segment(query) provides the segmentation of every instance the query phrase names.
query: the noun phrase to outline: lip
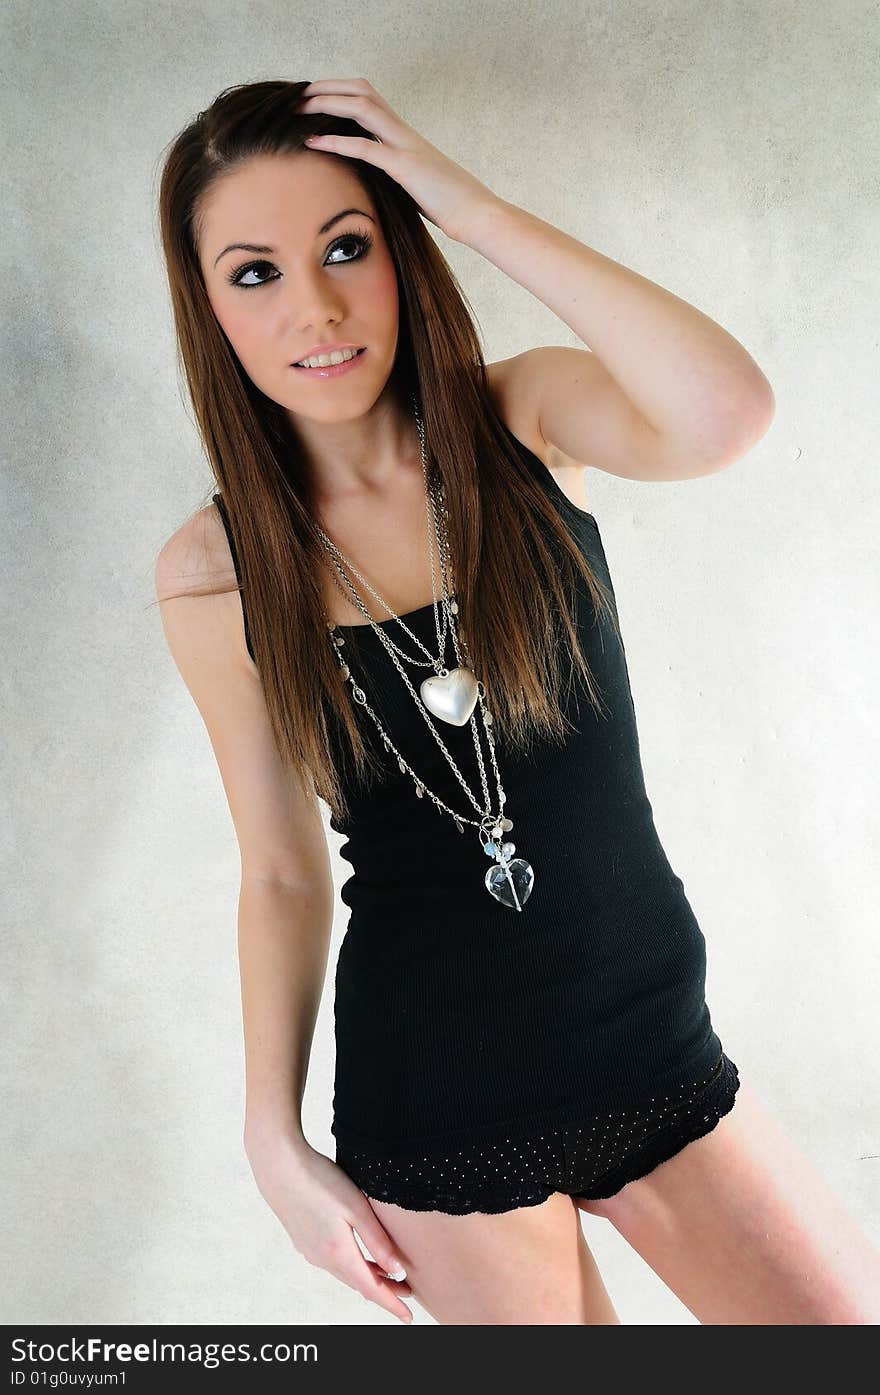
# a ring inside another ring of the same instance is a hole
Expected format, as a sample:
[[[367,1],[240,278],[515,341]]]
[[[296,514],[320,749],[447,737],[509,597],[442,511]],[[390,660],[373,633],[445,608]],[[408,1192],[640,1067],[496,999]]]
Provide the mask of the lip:
[[[364,346],[353,358],[336,365],[329,365],[325,367],[309,368],[299,367],[295,363],[290,365],[294,370],[313,377],[325,379],[340,376],[355,368],[365,357],[367,350]],[[350,348],[357,348],[361,346],[349,345],[341,347]],[[304,355],[308,357],[312,355]]]

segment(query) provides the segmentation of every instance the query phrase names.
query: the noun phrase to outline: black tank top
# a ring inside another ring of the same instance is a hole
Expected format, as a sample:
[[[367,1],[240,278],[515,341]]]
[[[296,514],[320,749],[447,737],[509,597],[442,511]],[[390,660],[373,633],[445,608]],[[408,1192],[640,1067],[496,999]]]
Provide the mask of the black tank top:
[[[722,1052],[705,999],[705,939],[659,839],[644,781],[625,651],[612,625],[580,587],[576,593],[579,638],[603,703],[598,713],[577,678],[570,683],[562,707],[572,726],[563,739],[535,737],[526,750],[510,749],[496,723],[493,730],[514,848],[534,867],[535,885],[521,912],[498,903],[485,888],[489,860],[472,825],[463,832],[426,797],[420,798],[364,711],[357,713],[366,739],[388,770],[382,779],[356,783],[332,712],[333,744],[350,808],[345,825],[330,817],[330,827],[345,838],[339,851],[354,869],[339,892],[350,913],[336,965],[334,1010],[336,1045],[333,1133],[346,1144],[391,1153],[424,1146],[427,1155],[547,1123],[581,1119],[604,1104],[609,1110],[710,1074]],[[366,624],[339,627],[346,660],[390,737],[426,786],[457,811],[477,817],[375,632]],[[509,432],[510,441],[545,489],[614,602],[614,591],[597,521],[570,501],[541,461]],[[471,730],[435,723],[463,776],[479,799],[481,786]],[[402,617],[423,643],[436,649],[433,608],[429,604]],[[399,625],[390,619],[380,624],[408,654],[421,654]],[[483,748],[494,808],[498,796],[484,740]],[[406,668],[414,688],[431,670]]]

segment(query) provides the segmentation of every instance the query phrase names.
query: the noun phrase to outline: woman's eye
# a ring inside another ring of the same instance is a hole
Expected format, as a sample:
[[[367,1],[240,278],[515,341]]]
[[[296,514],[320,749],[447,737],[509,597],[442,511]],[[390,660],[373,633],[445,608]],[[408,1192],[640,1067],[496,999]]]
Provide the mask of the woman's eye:
[[[267,267],[271,270],[271,265],[267,262],[255,262],[237,271],[229,278],[233,285],[242,285],[247,287],[258,285],[266,284],[266,281],[253,281],[249,282],[242,279],[247,275]]]
[[[367,233],[352,233],[344,236],[337,240],[328,254],[328,265],[338,265],[357,260],[365,255],[372,243],[372,236]],[[234,271],[229,278],[231,284],[248,288],[266,284],[279,278],[277,274],[266,279],[253,281],[248,281],[243,278],[252,274],[259,274],[265,268],[272,270],[272,265],[265,261],[251,263]],[[345,255],[341,258],[336,258],[335,254],[346,247],[355,249],[353,255]]]
[[[347,244],[357,249],[355,255],[345,257],[344,261],[356,260],[366,252],[371,244],[372,238],[365,234],[350,234],[344,236],[335,243],[329,255],[330,257]]]

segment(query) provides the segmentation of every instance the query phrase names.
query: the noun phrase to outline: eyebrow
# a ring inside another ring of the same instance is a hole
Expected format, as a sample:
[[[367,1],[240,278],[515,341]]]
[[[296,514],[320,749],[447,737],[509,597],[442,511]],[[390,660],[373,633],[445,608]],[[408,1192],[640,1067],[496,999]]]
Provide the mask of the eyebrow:
[[[218,255],[213,264],[215,268],[221,258],[229,252],[235,250],[242,250],[252,253],[274,255],[274,249],[268,246],[243,243],[234,243],[226,247]],[[350,214],[359,214],[375,222],[374,217],[365,211],[357,208],[347,208],[335,214],[317,230],[316,236],[320,236],[326,233],[339,221]]]

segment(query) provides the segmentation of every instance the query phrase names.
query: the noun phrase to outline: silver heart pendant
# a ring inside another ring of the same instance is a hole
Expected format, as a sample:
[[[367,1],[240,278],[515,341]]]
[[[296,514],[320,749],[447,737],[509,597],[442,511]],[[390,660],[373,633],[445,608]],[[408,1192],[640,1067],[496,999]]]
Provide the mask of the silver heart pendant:
[[[458,667],[444,675],[435,675],[427,678],[420,684],[420,694],[425,707],[438,719],[456,726],[463,726],[469,721],[478,700],[478,685],[474,674],[468,667]]]
[[[488,869],[485,879],[486,887],[495,898],[504,905],[521,910],[531,893],[534,883],[534,870],[528,862],[520,858],[515,858],[503,864],[496,864]]]

